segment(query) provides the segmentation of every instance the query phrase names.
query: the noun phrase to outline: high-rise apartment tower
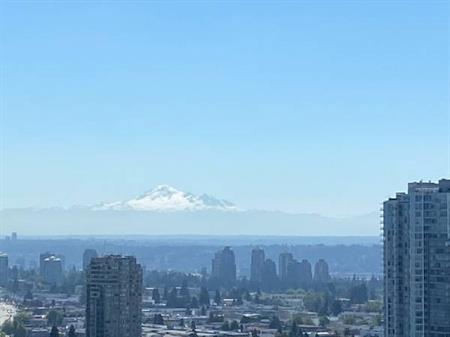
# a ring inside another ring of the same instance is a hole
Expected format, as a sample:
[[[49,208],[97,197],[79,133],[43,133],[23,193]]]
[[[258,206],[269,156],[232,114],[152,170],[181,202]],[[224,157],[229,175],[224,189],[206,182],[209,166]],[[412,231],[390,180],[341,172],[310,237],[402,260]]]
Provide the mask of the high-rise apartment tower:
[[[236,267],[235,256],[233,251],[230,247],[226,247],[222,250],[217,252],[216,253],[212,262],[212,276],[217,279],[221,283],[226,285],[230,285],[236,282]]]
[[[396,197],[384,202],[383,211],[384,259],[384,291],[385,337],[450,337],[450,184],[450,180],[442,179],[439,183],[425,182],[416,182],[408,184],[408,193],[397,193]]]
[[[141,337],[142,281],[142,269],[134,257],[126,257],[114,255],[98,257],[91,260],[86,272],[86,290],[87,294],[86,315],[86,337]]]
[[[262,277],[265,259],[265,254],[263,249],[259,248],[255,248],[252,250],[251,259],[251,268],[250,281],[257,283],[259,283],[262,281]]]

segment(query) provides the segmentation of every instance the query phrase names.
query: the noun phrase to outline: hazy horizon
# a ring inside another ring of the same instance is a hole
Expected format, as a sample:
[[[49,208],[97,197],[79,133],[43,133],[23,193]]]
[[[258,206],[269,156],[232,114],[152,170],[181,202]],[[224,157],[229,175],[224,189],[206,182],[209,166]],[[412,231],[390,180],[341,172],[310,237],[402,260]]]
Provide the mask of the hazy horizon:
[[[439,1],[389,2],[263,2],[259,3],[219,2],[15,2],[7,1],[0,4],[0,39],[2,63],[0,209],[66,207],[129,200],[160,184],[167,184],[196,195],[206,194],[229,201],[245,210],[275,210],[292,214],[317,214],[328,217],[351,217],[376,212],[384,200],[405,189],[409,181],[436,180],[449,176],[449,95],[448,4]]]
[[[104,200],[91,204],[76,204],[64,206],[55,206],[55,205],[40,207],[27,206],[6,208],[0,208],[0,211],[4,210],[25,209],[43,210],[50,209],[61,209],[65,210],[78,209],[84,209],[101,210],[97,208],[106,205],[112,205],[118,203],[128,202],[130,200],[134,200],[137,198],[141,198],[146,194],[152,191],[152,188],[139,195],[132,196],[125,200]],[[205,196],[215,200],[229,203],[235,208],[234,211],[254,211],[275,212],[279,212],[289,214],[296,214],[317,215],[332,218],[345,218],[365,215],[380,212],[374,209],[374,210],[367,212],[355,214],[339,215],[335,215],[323,214],[311,212],[289,211],[278,209],[264,209],[260,208],[246,209],[242,208],[231,200],[226,200],[219,197],[210,195],[206,193],[202,193],[200,196]],[[154,210],[135,210],[138,211],[152,211],[165,212],[164,208],[160,209]],[[177,190],[188,195],[192,195],[198,197],[190,192]],[[158,188],[161,186],[167,186],[175,189],[174,187],[166,184],[162,184],[155,187]],[[181,210],[169,210],[169,212],[176,211],[182,211]]]
[[[180,337],[429,336],[450,336],[450,144],[450,0],[168,0],[6,0],[0,4],[0,336],[139,337]]]

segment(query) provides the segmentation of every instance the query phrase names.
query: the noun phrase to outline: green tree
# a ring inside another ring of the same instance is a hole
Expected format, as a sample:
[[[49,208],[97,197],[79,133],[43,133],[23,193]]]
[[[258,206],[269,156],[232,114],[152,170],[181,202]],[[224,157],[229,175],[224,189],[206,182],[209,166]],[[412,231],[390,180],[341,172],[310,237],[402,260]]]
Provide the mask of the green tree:
[[[332,315],[335,316],[339,315],[342,311],[342,305],[341,301],[337,300],[334,300],[331,305],[331,306],[330,310]]]
[[[280,320],[277,316],[273,315],[271,319],[269,324],[269,328],[272,329],[278,329],[276,330],[282,329],[282,324]]]
[[[293,320],[289,333],[289,337],[298,337],[299,335],[299,330],[297,324],[298,323],[294,320]]]
[[[310,292],[309,292],[304,296],[303,301],[304,307],[309,311],[315,312],[319,312],[324,305],[325,304],[324,296],[322,293]]]
[[[47,325],[50,326],[55,326],[61,325],[63,320],[63,316],[59,311],[55,310],[50,310],[47,315]]]
[[[230,329],[231,331],[235,331],[239,330],[239,323],[235,320],[233,320],[230,325]]]
[[[219,290],[217,289],[215,293],[215,297],[214,302],[215,300],[216,305],[220,305],[221,301],[221,295]]]
[[[365,304],[365,309],[367,312],[380,313],[382,310],[382,303],[381,301],[377,301],[371,300],[373,301],[368,301],[366,305]]]
[[[260,302],[260,294],[258,293],[256,293],[254,297],[254,303],[259,304]]]
[[[167,306],[173,308],[177,307],[178,305],[178,292],[176,287],[173,287],[169,294],[167,301]]]
[[[352,325],[356,324],[356,317],[353,315],[347,315],[342,318],[343,323],[347,325]]]
[[[49,337],[59,337],[59,331],[56,325],[53,325],[50,333]]]
[[[210,300],[209,293],[207,289],[207,288],[202,286],[200,290],[199,299],[199,303],[202,305],[209,306],[210,304]]]
[[[365,283],[361,283],[361,284],[354,286],[350,288],[350,299],[352,304],[363,304],[367,302],[368,300],[368,294],[367,287]]]
[[[230,326],[228,321],[226,321],[222,324],[221,329],[223,331],[228,331],[230,330]]]
[[[205,306],[202,306],[201,309],[201,316],[205,316],[206,314],[206,310]]]
[[[161,314],[155,314],[153,318],[153,324],[158,325],[164,325],[164,320]]]
[[[319,325],[323,327],[326,327],[330,322],[330,321],[327,316],[320,316],[319,319]]]
[[[199,307],[199,302],[196,296],[193,296],[190,304],[190,307],[195,309]]]
[[[73,325],[70,325],[68,333],[68,337],[76,337],[76,333],[75,328]]]
[[[161,298],[158,288],[154,288],[152,292],[152,298],[155,303],[158,304],[161,302]]]
[[[375,326],[381,326],[382,324],[382,316],[380,315],[375,315],[377,316],[373,317],[372,324]]]

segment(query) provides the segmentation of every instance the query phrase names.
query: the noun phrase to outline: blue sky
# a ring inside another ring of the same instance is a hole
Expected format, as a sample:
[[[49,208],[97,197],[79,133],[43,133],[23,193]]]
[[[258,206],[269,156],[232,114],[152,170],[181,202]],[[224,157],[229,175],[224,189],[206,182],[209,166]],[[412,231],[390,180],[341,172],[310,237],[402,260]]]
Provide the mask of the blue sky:
[[[184,1],[162,2],[77,2],[4,2],[0,4],[1,97],[1,189],[0,208],[64,206],[125,199],[163,183],[194,193],[207,193],[231,200],[243,208],[277,209],[293,212],[313,212],[328,215],[359,214],[377,210],[382,200],[405,188],[408,180],[449,178],[449,3],[445,1],[416,1],[218,2]]]

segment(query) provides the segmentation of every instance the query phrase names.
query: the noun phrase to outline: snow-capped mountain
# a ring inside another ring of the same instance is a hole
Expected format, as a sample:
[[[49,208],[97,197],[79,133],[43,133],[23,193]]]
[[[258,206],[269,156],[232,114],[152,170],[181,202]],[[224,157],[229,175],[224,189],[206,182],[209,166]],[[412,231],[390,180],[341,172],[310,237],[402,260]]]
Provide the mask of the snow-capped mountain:
[[[198,196],[180,191],[167,185],[161,185],[135,198],[129,200],[100,204],[96,206],[83,206],[63,208],[59,207],[41,209],[37,208],[0,209],[0,223],[4,232],[18,231],[30,235],[135,235],[246,235],[278,235],[282,234],[319,236],[324,235],[376,235],[378,231],[378,212],[367,214],[362,216],[337,219],[313,214],[294,214],[277,211],[239,209],[229,202],[206,195]]]
[[[162,212],[212,210],[228,211],[237,210],[234,204],[225,200],[217,199],[211,196],[205,194],[198,196],[191,193],[184,192],[167,185],[160,185],[136,198],[125,201],[119,201],[97,205],[92,208],[94,210],[125,210],[148,211],[157,211]]]

